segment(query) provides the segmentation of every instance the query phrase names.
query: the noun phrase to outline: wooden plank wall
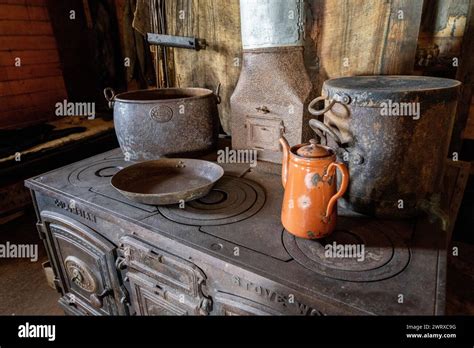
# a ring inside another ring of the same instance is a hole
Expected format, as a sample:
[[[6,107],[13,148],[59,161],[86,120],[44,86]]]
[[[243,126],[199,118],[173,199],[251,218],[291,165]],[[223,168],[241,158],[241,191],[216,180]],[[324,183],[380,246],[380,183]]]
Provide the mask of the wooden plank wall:
[[[423,0],[309,0],[308,5],[305,56],[305,61],[316,95],[320,92],[323,81],[333,77],[367,74],[409,74],[413,71]],[[174,63],[176,74],[175,85],[180,86],[201,86],[212,87],[219,81],[223,86],[223,104],[220,108],[221,120],[225,131],[229,133],[230,107],[228,101],[238,79],[240,67],[237,63],[241,56],[240,21],[239,4],[238,0],[232,0],[224,2],[217,0],[174,0],[167,2],[168,30],[170,34],[196,36],[206,39],[210,45],[206,51],[195,52],[184,50],[175,50]],[[179,13],[186,15],[180,18]]]
[[[313,96],[319,95],[323,83],[326,79],[343,76],[383,74],[422,74],[436,76],[454,77],[456,71],[436,68],[417,66],[417,53],[433,44],[438,45],[441,57],[461,56],[461,45],[468,29],[466,11],[469,6],[473,6],[474,0],[307,0],[307,14],[305,56],[305,64],[313,85]],[[195,36],[206,40],[209,45],[206,50],[196,51],[177,49],[171,51],[173,85],[181,87],[194,86],[213,88],[220,82],[222,86],[222,104],[219,108],[222,124],[225,131],[230,134],[230,122],[231,113],[229,100],[240,75],[242,51],[241,46],[239,0],[228,0],[224,2],[217,0],[166,0],[167,32],[172,35]],[[466,70],[464,63],[460,70]],[[456,136],[460,137],[458,129]]]
[[[54,104],[67,98],[58,52],[47,10],[45,0],[0,0],[0,128],[18,127],[54,118]],[[17,57],[21,59],[21,66],[15,66]]]
[[[174,59],[174,85],[181,87],[197,86],[213,89],[221,82],[221,94],[222,103],[219,107],[222,126],[226,132],[230,134],[230,97],[238,80],[240,74],[241,50],[240,17],[239,0],[174,0],[166,2],[167,9],[168,33],[172,35],[194,36],[205,39],[209,46],[204,50],[196,51],[179,49],[175,49],[173,53]]]
[[[434,46],[439,50],[438,56],[447,58],[458,57],[461,53],[461,47],[466,27],[467,20],[467,16],[469,9],[470,0],[426,0],[424,4],[420,33],[418,42],[420,47],[428,49]]]
[[[458,105],[456,121],[453,132],[453,138],[451,146],[451,151],[461,152],[462,146],[462,139],[474,139],[474,58],[474,0],[471,0],[467,17],[466,31],[464,37],[460,65],[456,77],[459,80],[463,81],[460,98]]]
[[[310,19],[308,23],[309,38],[306,43],[306,58],[309,71],[315,90],[319,92],[323,83],[326,79],[344,76],[384,74],[411,74],[413,71],[423,0],[391,0],[387,1],[371,0],[312,0],[310,4]]]

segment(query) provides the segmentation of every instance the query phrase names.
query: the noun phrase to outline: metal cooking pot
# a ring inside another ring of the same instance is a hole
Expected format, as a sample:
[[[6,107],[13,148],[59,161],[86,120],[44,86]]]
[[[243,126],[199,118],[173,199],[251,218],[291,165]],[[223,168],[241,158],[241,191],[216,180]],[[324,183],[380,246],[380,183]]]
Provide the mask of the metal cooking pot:
[[[441,216],[438,204],[442,178],[455,115],[460,82],[455,80],[422,76],[357,76],[332,79],[323,83],[322,96],[310,102],[309,111],[314,115],[324,115],[324,123],[314,119],[310,121],[310,125],[322,138],[322,143],[337,149],[339,159],[348,165],[351,179],[346,195],[340,202],[343,207],[368,215],[392,218],[403,218],[414,217],[423,210],[428,210]],[[314,110],[315,103],[325,100],[325,107],[321,110]]]
[[[221,101],[218,95],[219,87],[215,93],[209,89],[199,88],[171,88],[133,91],[117,94],[109,87],[104,90],[105,97],[114,111],[114,122],[116,134],[121,148],[127,160],[151,160],[166,156],[183,156],[188,157],[212,150],[217,143],[219,119],[217,105]]]

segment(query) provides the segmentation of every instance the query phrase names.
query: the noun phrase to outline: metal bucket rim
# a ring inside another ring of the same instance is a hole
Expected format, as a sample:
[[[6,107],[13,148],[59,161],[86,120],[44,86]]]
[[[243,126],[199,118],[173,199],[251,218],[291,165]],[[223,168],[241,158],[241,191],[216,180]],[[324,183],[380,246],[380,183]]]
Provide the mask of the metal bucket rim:
[[[133,91],[129,91],[117,94],[114,98],[114,101],[125,103],[142,104],[149,104],[164,103],[176,101],[189,100],[203,99],[215,94],[212,90],[206,88],[192,87],[186,87],[184,88],[169,88],[147,89],[142,89]],[[182,97],[162,99],[124,99],[127,95],[131,95],[141,93],[145,93],[149,94],[153,92],[160,92],[163,91],[177,91],[187,93],[185,92],[197,93],[195,92],[201,93],[196,95],[183,95]]]
[[[367,92],[385,94],[383,93],[394,94],[401,93],[405,94],[414,93],[418,93],[428,91],[441,91],[459,88],[462,84],[460,81],[453,79],[438,77],[411,75],[361,75],[359,76],[351,76],[339,77],[326,80],[323,84],[323,89],[337,90],[342,91],[361,93]],[[347,81],[361,81],[365,79],[378,79],[385,80],[392,79],[396,81],[411,80],[423,82],[422,81],[432,80],[430,82],[443,82],[446,84],[432,87],[421,84],[421,88],[409,88],[405,86],[396,87],[394,86],[388,86],[381,88],[373,87],[375,86],[348,85],[340,84],[340,82]]]

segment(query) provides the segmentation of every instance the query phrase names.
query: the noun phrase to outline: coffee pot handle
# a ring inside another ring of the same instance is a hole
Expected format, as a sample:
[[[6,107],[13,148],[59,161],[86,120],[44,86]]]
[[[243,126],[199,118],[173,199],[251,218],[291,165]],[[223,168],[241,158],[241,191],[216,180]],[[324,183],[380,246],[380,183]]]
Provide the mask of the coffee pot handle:
[[[336,194],[331,197],[326,210],[326,214],[323,220],[327,220],[332,215],[333,211],[338,199],[342,197],[345,193],[348,187],[349,181],[349,173],[347,167],[343,163],[335,162],[336,163],[331,163],[328,167],[326,175],[329,175],[333,168],[338,168],[342,175],[342,181],[339,189]]]

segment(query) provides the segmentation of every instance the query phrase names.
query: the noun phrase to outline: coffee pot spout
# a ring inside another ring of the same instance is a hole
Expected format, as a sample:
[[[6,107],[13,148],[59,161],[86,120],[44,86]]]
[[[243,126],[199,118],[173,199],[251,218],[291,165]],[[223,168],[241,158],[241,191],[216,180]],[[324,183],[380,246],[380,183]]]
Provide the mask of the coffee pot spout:
[[[283,153],[282,168],[282,184],[284,188],[286,186],[288,171],[288,166],[290,147],[288,142],[285,137],[280,137],[279,141],[282,146]]]

